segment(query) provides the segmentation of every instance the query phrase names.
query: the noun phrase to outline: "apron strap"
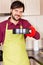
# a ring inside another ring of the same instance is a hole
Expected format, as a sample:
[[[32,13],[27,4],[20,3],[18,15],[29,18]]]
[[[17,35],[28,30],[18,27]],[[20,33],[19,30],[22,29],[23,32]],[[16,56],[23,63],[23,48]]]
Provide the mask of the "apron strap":
[[[8,28],[8,22],[6,25],[6,31]]]

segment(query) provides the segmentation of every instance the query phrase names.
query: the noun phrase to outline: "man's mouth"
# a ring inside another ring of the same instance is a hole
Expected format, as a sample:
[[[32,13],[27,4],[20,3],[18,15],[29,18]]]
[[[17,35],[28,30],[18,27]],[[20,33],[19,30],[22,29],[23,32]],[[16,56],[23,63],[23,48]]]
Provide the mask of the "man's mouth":
[[[20,17],[20,15],[16,15],[14,16]]]

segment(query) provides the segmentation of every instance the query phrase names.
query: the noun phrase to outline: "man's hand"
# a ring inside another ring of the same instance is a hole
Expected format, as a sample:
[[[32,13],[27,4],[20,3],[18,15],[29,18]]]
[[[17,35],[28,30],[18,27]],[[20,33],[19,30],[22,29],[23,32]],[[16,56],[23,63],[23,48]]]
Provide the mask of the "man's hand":
[[[29,29],[29,33],[24,35],[27,36],[31,37],[35,36],[36,31],[34,27],[32,26],[30,26]]]

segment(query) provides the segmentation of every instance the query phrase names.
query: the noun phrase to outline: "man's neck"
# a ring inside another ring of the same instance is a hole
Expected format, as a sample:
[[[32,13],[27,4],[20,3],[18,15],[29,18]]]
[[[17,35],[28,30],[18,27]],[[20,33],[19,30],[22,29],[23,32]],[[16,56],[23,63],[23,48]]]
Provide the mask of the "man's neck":
[[[15,21],[15,20],[11,18],[10,21],[12,23],[16,25],[19,21]]]

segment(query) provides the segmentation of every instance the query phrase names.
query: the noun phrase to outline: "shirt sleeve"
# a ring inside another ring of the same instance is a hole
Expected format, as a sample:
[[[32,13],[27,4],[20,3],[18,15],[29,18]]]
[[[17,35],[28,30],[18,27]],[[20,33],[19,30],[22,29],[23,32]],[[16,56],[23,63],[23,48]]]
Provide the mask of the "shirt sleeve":
[[[36,39],[36,40],[40,39],[40,35],[38,31],[37,30],[35,36],[32,37]]]

